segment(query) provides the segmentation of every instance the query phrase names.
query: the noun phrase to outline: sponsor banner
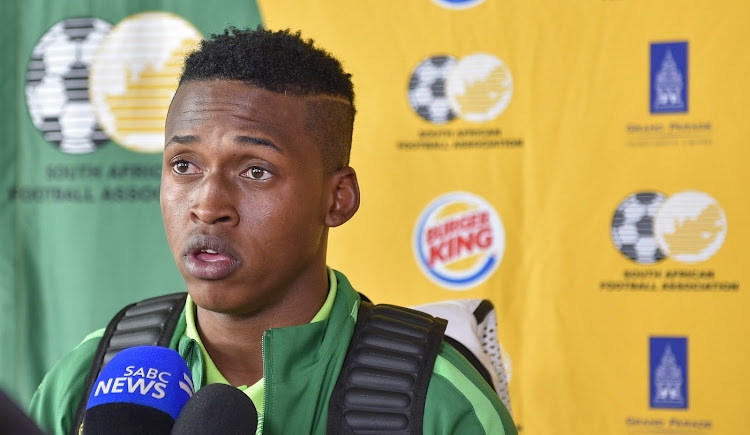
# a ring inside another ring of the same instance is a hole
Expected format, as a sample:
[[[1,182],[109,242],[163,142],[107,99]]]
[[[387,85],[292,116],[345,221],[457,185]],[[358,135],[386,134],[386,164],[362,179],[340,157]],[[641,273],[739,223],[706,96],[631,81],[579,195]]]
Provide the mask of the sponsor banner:
[[[498,309],[498,337],[514,361],[514,376],[509,386],[514,418],[523,433],[745,433],[750,427],[733,404],[750,400],[748,393],[725,385],[750,385],[750,378],[741,374],[746,352],[736,346],[749,331],[744,311],[750,302],[742,247],[750,244],[748,192],[750,156],[746,146],[745,102],[750,96],[745,82],[750,63],[734,46],[750,31],[742,17],[750,13],[750,4],[728,0],[720,5],[685,5],[637,0],[582,2],[462,1],[462,9],[438,0],[422,0],[406,5],[386,2],[366,6],[340,0],[329,0],[308,4],[288,0],[260,1],[264,18],[273,28],[298,27],[342,58],[354,77],[358,108],[352,157],[363,191],[362,208],[350,223],[331,231],[329,263],[346,272],[356,287],[378,301],[417,304],[439,299],[488,297]],[[652,408],[649,337],[687,337],[687,365],[674,344],[671,351],[687,379],[687,408]],[[469,205],[488,211],[477,201],[447,197],[459,192],[483,199],[497,215],[506,235],[499,266],[485,276],[479,273],[493,255],[485,249]]]
[[[4,346],[15,358],[2,358],[1,385],[26,404],[45,371],[90,332],[101,327],[125,304],[150,296],[185,289],[165,240],[159,205],[163,133],[166,112],[177,85],[184,57],[205,35],[223,30],[228,25],[253,26],[261,22],[255,2],[231,1],[222,5],[234,11],[228,15],[216,8],[209,10],[200,2],[152,2],[146,10],[131,1],[112,1],[104,9],[89,1],[71,0],[52,3],[34,0],[19,4],[15,13],[3,14],[7,29],[21,29],[13,35],[16,55],[6,51],[6,57],[19,60],[3,65],[3,77],[16,77],[14,97],[3,100],[12,106],[11,134],[5,145],[14,176],[2,179],[2,210],[10,210],[2,226],[3,258],[13,259],[11,279],[2,283],[2,306],[9,314],[2,324]]]

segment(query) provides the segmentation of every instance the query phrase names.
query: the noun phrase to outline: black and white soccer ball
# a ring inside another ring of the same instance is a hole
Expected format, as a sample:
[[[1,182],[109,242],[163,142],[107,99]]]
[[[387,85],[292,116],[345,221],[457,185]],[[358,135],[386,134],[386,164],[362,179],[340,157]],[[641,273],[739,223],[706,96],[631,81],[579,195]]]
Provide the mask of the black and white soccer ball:
[[[661,193],[648,191],[635,193],[622,201],[616,210],[612,220],[611,229],[612,240],[617,248],[623,255],[640,264],[653,264],[665,258],[665,254],[661,251],[654,236],[654,220],[659,207],[668,198]]]
[[[456,58],[449,56],[434,56],[425,59],[419,63],[411,75],[408,87],[408,99],[411,106],[418,115],[431,123],[442,124],[454,119],[457,115],[452,109],[446,94],[446,82],[451,69],[457,62]]]
[[[76,154],[93,152],[109,140],[97,122],[88,97],[88,87],[89,69],[97,48],[110,29],[110,24],[98,18],[71,18],[59,22],[49,29],[34,48],[29,64],[26,79],[26,101],[33,124],[41,131],[45,139],[59,148],[63,152]]]

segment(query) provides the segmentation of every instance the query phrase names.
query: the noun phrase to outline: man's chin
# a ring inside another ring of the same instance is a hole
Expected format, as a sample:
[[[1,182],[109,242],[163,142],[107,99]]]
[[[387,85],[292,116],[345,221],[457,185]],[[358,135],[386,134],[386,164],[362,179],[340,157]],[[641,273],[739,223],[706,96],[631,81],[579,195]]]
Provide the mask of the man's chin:
[[[251,316],[259,311],[262,307],[254,307],[253,303],[240,295],[235,291],[214,285],[209,282],[201,286],[188,286],[188,292],[196,306],[204,310],[214,313],[232,316],[239,316],[244,317]]]

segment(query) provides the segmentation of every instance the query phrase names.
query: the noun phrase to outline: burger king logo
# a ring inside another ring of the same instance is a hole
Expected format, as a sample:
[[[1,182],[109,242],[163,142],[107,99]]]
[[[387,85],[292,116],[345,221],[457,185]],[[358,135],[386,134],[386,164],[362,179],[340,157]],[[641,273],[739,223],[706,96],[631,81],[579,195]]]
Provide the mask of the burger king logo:
[[[501,262],[505,245],[505,232],[501,221],[495,209],[483,198],[468,192],[451,192],[437,198],[426,207],[418,219],[414,234],[414,250],[418,265],[428,278],[438,285],[451,290],[466,290],[482,283],[489,278]]]

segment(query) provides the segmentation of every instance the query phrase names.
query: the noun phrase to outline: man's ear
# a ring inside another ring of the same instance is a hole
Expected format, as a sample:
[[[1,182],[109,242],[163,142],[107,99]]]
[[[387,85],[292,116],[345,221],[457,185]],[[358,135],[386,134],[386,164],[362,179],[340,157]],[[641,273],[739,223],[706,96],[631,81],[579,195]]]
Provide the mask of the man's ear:
[[[325,224],[329,227],[336,227],[346,222],[355,214],[359,207],[360,201],[360,193],[356,174],[353,168],[349,167],[345,167],[333,173],[329,179],[329,186],[328,209],[325,218]]]

